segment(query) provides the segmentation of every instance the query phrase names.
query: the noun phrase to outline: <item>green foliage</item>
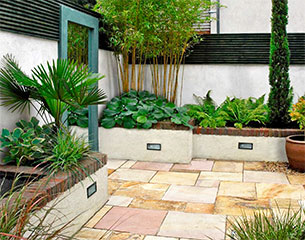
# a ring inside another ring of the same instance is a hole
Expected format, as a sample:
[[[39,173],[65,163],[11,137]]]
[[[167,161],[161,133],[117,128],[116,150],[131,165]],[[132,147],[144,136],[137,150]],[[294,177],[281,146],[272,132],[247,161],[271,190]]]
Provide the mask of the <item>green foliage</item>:
[[[292,121],[297,121],[298,124],[300,129],[304,129],[305,127],[305,95],[304,97],[300,97],[297,103],[293,105],[293,107],[291,111],[290,112],[290,116]]]
[[[245,126],[249,126],[255,123],[255,122],[261,125],[265,125],[268,121],[268,107],[264,103],[264,95],[257,99],[251,97],[247,99],[234,98],[230,99],[229,97],[219,106],[214,102],[210,95],[211,94],[211,90],[209,90],[204,98],[194,95],[195,100],[197,104],[192,104],[186,105],[188,109],[188,115],[192,118],[196,120],[196,123],[205,128],[210,127],[212,128],[223,127],[227,125],[231,126],[232,125],[237,128],[241,128]]]
[[[223,127],[226,125],[226,121],[224,120],[223,113],[222,109],[218,107],[211,97],[210,94],[211,94],[211,90],[209,90],[204,98],[194,95],[195,100],[197,104],[193,104],[187,105],[188,111],[188,115],[192,118],[196,120],[196,123],[205,128],[209,127],[212,128]]]
[[[290,53],[287,33],[286,28],[288,21],[288,0],[272,0],[272,20],[271,18],[272,26],[270,52],[269,77],[269,83],[271,87],[269,97],[268,104],[270,111],[270,125],[274,127],[284,127],[290,122],[289,112],[292,102],[292,87],[290,87],[289,71],[290,57]]]
[[[270,209],[266,210],[261,210],[254,212],[254,217],[245,215],[241,217],[229,222],[231,226],[229,233],[227,234],[230,239],[235,240],[300,240],[305,239],[305,221],[304,223],[305,210],[301,208],[297,210],[298,209],[280,209],[278,208],[274,210]],[[232,235],[232,229],[235,232]]]
[[[51,129],[47,126],[41,127],[38,125],[39,121],[33,117],[30,122],[22,120],[16,123],[17,128],[15,128],[11,133],[8,129],[3,129],[0,140],[1,144],[1,148],[5,149],[0,151],[7,153],[3,160],[6,163],[10,162],[14,162],[18,165],[32,165],[36,164],[41,160],[45,158],[45,156],[49,154],[50,150],[50,145],[52,142],[52,136]]]
[[[63,113],[71,108],[83,108],[92,105],[103,104],[106,97],[103,91],[99,89],[95,84],[104,77],[90,72],[87,66],[83,65],[79,65],[73,61],[59,59],[55,62],[47,63],[47,67],[40,65],[32,70],[32,77],[28,77],[20,68],[13,57],[8,55],[4,57],[3,66],[0,71],[0,90],[2,106],[7,106],[14,111],[18,110],[22,111],[31,106],[37,109],[34,103],[38,103],[40,107],[37,110],[46,123],[49,123],[44,113],[49,113],[55,120],[57,127],[62,127],[62,122]],[[21,92],[22,97],[16,95]]]
[[[88,108],[79,109],[75,109],[71,108],[68,114],[68,122],[69,126],[71,126],[75,125],[83,128],[87,128],[88,126]]]
[[[237,128],[241,128],[255,122],[264,125],[268,122],[268,107],[264,104],[264,100],[265,94],[263,96],[257,99],[253,98],[243,99],[236,98],[230,99],[229,96],[221,106],[222,111],[222,115],[225,121],[232,124]]]
[[[101,125],[105,128],[112,128],[117,125],[126,128],[134,128],[134,127],[147,129],[151,128],[153,124],[159,121],[168,120],[170,119],[173,123],[178,124],[182,124],[191,128],[193,127],[189,123],[190,118],[187,114],[187,109],[178,107],[174,104],[169,102],[163,98],[157,98],[156,95],[150,93],[146,91],[139,92],[132,90],[130,92],[122,94],[120,97],[115,97],[107,104],[106,108],[103,113],[103,117],[101,121]]]
[[[45,160],[48,164],[47,171],[54,173],[60,170],[66,172],[78,173],[79,170],[87,170],[80,164],[80,160],[87,156],[90,151],[90,147],[86,140],[82,137],[77,136],[75,132],[71,132],[62,130],[59,130],[56,138],[56,142],[53,146],[52,155]]]

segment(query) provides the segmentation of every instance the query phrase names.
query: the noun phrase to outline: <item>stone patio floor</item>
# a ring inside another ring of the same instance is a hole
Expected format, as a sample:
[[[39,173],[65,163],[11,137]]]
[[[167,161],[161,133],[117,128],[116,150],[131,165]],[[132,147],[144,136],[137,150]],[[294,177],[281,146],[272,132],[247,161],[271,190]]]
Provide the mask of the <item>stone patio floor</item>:
[[[102,209],[95,214],[76,236],[80,240],[92,240],[107,239],[116,240],[120,239],[169,240],[178,239],[182,240],[189,239],[211,239],[215,240],[226,239],[225,234],[228,227],[228,219],[245,214],[250,215],[258,208],[262,209],[278,207],[285,210],[289,207],[298,207],[304,204],[305,194],[305,175],[288,175],[281,173],[263,171],[263,163],[257,162],[216,161],[200,159],[195,159],[189,164],[176,164],[145,162],[139,162],[123,160],[108,160],[109,186],[110,199]]]

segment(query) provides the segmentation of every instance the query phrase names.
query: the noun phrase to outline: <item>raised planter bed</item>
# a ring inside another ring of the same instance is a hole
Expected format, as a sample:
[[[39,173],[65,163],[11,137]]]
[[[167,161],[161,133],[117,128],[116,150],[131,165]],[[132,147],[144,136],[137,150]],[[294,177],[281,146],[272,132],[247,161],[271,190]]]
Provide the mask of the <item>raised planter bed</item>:
[[[100,150],[106,153],[109,158],[115,158],[146,161],[166,162],[181,163],[188,163],[193,158],[205,158],[223,160],[254,161],[287,162],[285,150],[285,138],[288,136],[302,133],[302,131],[297,129],[279,129],[257,128],[246,128],[242,129],[230,128],[207,128],[195,127],[192,131],[183,126],[179,126],[169,123],[160,123],[155,125],[153,129],[147,130],[116,128],[109,129],[99,128]],[[161,151],[147,150],[147,143],[157,143],[161,144]],[[78,127],[74,127],[78,134],[87,135],[87,129],[83,129]]]
[[[55,206],[56,211],[61,215],[60,222],[56,222],[56,226],[61,226],[73,220],[72,224],[62,233],[69,235],[71,235],[78,231],[106,202],[108,199],[107,169],[106,165],[107,159],[106,155],[98,153],[93,153],[92,156],[100,161],[93,160],[89,158],[82,160],[82,164],[85,169],[87,169],[86,173],[80,173],[77,177],[74,175],[61,172],[52,177],[43,175],[45,174],[37,168],[34,172],[32,167],[0,166],[0,172],[4,174],[13,175],[18,174],[40,176],[41,178],[37,181],[32,183],[27,189],[24,195],[30,199],[32,195],[38,193],[43,196],[46,196],[47,201],[44,201],[43,205],[37,214],[42,214],[45,208]],[[56,218],[58,214],[55,213],[48,216],[47,222],[53,222]],[[93,193],[90,197],[88,193]]]
[[[146,130],[144,129],[127,129],[116,127],[111,129],[99,128],[99,144],[100,150],[110,158],[117,159],[125,159],[143,161],[178,163],[189,163],[193,157],[192,150],[193,145],[192,141],[192,131],[183,126],[177,126],[171,123],[160,123],[155,125],[153,129]],[[87,129],[83,129],[78,127],[73,127],[79,135],[87,135]]]
[[[285,138],[290,135],[300,134],[302,130],[292,129],[279,129],[257,128],[246,128],[242,129],[230,128],[218,128],[214,129],[210,128],[206,128],[206,129],[198,127],[193,130],[193,157],[198,158],[206,158],[226,160],[256,161],[287,162],[287,159],[285,151]]]

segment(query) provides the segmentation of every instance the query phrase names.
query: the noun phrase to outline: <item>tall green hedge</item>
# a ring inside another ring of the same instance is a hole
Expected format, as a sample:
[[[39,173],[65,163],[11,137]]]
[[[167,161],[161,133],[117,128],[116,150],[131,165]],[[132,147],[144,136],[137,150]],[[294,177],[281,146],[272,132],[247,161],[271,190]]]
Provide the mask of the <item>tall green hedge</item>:
[[[290,85],[289,73],[290,53],[287,33],[286,28],[288,21],[288,0],[272,0],[272,20],[271,18],[272,25],[271,40],[270,49],[269,82],[271,87],[269,97],[268,104],[270,111],[270,125],[274,127],[286,127],[290,120],[289,113],[288,112],[292,102],[292,88]]]

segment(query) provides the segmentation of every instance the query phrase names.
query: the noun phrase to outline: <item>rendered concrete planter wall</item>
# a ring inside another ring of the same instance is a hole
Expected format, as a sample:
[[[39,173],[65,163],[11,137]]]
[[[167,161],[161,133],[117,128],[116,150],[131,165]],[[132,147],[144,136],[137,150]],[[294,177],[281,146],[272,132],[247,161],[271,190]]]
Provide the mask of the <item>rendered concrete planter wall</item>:
[[[79,230],[108,200],[108,189],[107,176],[108,176],[106,164],[107,160],[106,155],[94,152],[93,157],[99,160],[85,159],[82,162],[83,167],[85,168],[87,173],[80,173],[79,176],[63,173],[59,173],[52,177],[46,176],[30,185],[25,192],[25,196],[29,196],[31,200],[31,194],[35,196],[39,194],[46,197],[47,202],[45,201],[41,209],[36,212],[36,216],[44,216],[45,211],[50,208],[54,208],[54,212],[48,215],[46,220],[43,223],[46,224],[54,222],[53,226],[60,227],[70,222],[69,227],[64,230],[63,235],[71,236]],[[0,166],[0,172],[19,173],[29,175],[33,174],[37,176],[43,173],[38,170],[33,171],[31,167],[20,167]],[[96,192],[89,197],[88,196],[88,187],[95,185],[96,183]],[[33,218],[32,222],[34,225],[37,218]]]
[[[256,161],[288,162],[285,151],[285,138],[290,135],[297,134],[299,130],[268,129],[241,129],[243,130],[232,128],[206,129],[198,128],[194,130],[193,141],[193,158],[206,158],[224,160]],[[252,146],[252,149],[240,149],[240,144],[248,144],[248,146]]]
[[[119,159],[123,159],[158,162],[179,163],[189,163],[193,157],[192,150],[193,146],[192,131],[181,129],[177,130],[173,129],[131,129],[117,128],[107,129],[100,127],[99,130],[99,143],[100,151],[107,154],[108,158]],[[147,144],[161,144],[161,150],[147,150]],[[87,129],[83,129],[78,127],[72,127],[79,135],[87,136]]]

